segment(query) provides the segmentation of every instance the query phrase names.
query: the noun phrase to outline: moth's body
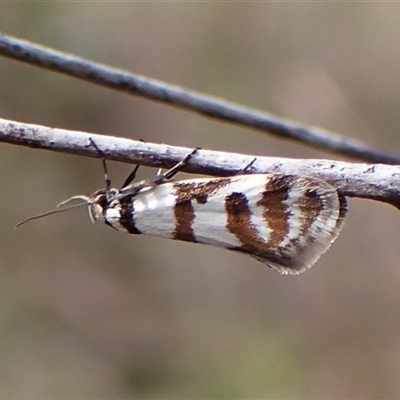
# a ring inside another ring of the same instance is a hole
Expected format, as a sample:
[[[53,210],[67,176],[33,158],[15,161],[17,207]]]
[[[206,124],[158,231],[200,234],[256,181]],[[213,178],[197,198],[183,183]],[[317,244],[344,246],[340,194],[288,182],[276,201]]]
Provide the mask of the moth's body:
[[[340,231],[346,210],[346,202],[333,186],[323,181],[295,176],[289,176],[262,174],[254,174],[222,178],[207,178],[173,182],[144,186],[136,193],[132,195],[112,189],[114,194],[107,202],[105,194],[101,194],[92,206],[96,219],[103,219],[105,223],[120,231],[136,234],[145,234],[179,240],[213,245],[246,253],[284,274],[298,274],[314,264],[336,238]]]

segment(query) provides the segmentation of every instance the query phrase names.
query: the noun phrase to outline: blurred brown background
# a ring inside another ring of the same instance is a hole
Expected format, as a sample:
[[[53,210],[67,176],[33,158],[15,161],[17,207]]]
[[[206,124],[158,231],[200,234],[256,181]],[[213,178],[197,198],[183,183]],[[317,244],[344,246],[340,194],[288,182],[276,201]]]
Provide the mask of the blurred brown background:
[[[393,208],[374,202],[351,200],[348,221],[339,239],[312,269],[300,277],[283,277],[252,259],[220,249],[119,233],[101,224],[92,227],[84,209],[52,217],[12,230],[13,225],[25,217],[48,210],[71,194],[89,194],[104,184],[100,161],[1,144],[0,151],[0,398],[199,398],[400,398],[400,214]],[[399,153],[400,89],[400,4],[390,3],[111,3],[1,3],[0,24],[1,31],[103,63],[197,90],[305,123],[318,125],[380,148]],[[142,99],[135,98],[0,57],[0,117],[25,122],[185,146],[272,156],[330,158],[336,156]],[[114,163],[109,165],[114,184],[119,185],[131,170],[131,166]],[[143,168],[140,176],[151,176],[156,170]]]

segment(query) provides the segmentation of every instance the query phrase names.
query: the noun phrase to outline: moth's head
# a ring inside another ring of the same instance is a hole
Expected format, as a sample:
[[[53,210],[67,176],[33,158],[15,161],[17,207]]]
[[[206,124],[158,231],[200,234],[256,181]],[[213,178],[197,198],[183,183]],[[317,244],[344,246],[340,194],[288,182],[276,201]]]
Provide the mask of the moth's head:
[[[111,189],[108,191],[105,189],[99,189],[90,196],[80,195],[72,196],[72,197],[58,204],[56,209],[28,218],[16,224],[14,228],[16,228],[30,221],[51,215],[60,213],[86,205],[88,209],[90,219],[94,223],[98,220],[102,220],[105,211],[109,206],[113,199],[119,192],[117,189]],[[79,203],[68,205],[70,203],[76,201],[80,201]]]
[[[102,220],[104,213],[109,206],[113,197],[120,192],[116,189],[110,189],[108,192],[104,189],[100,189],[95,192],[87,198],[86,203],[88,205],[89,217],[93,223],[98,220]],[[78,197],[74,196],[74,198],[71,198],[66,201],[66,203]],[[66,204],[65,202],[60,204]],[[82,197],[78,196],[80,198],[82,199]]]

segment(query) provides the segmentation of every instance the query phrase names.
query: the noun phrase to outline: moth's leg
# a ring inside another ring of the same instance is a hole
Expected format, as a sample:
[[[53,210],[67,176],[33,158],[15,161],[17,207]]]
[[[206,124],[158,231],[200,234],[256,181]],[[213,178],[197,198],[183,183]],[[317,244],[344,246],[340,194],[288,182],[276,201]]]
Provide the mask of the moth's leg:
[[[136,174],[139,168],[139,165],[136,165],[134,169],[126,179],[121,188],[123,189],[124,188],[130,184],[136,177]]]
[[[132,182],[136,177],[137,172],[139,168],[139,165],[135,165],[134,169],[126,179],[121,188],[122,189],[131,184]],[[145,143],[146,143],[146,141],[142,139],[139,139],[140,142]]]
[[[130,175],[127,180],[129,183],[127,184],[121,189],[119,194],[113,197],[113,200],[117,200],[123,198],[127,196],[134,196],[141,191],[144,187],[150,187],[162,184],[170,181],[180,170],[183,167],[188,163],[190,159],[200,148],[195,148],[192,152],[170,169],[163,173],[158,174],[153,178],[145,180],[135,183],[130,183],[130,179],[131,175],[134,175],[135,171]],[[137,171],[137,168],[134,169]]]
[[[236,175],[247,174],[252,168],[254,164],[257,159],[256,156],[254,159],[247,164],[244,168],[239,171]]]
[[[92,138],[89,138],[90,144],[94,147],[101,157],[103,168],[105,180],[106,188],[106,194],[108,200],[110,197],[111,181],[109,178],[106,162],[105,157],[103,152],[97,145]]]
[[[165,172],[157,175],[153,180],[154,185],[155,184],[159,184],[167,182],[165,181],[170,181],[189,161],[192,157],[200,148],[196,147],[185,158],[179,162],[174,166]]]

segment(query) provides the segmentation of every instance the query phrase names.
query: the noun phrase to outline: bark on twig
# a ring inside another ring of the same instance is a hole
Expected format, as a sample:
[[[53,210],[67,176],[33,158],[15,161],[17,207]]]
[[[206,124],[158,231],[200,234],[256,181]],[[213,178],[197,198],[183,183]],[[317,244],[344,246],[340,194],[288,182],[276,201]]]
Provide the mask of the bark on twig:
[[[141,142],[128,139],[81,132],[64,130],[0,119],[0,142],[90,157],[99,157],[99,153],[91,146],[89,138],[93,139],[105,155],[105,159],[155,167],[171,167],[186,156],[193,149]],[[265,157],[257,157],[249,173],[272,173],[308,176],[323,179],[338,188],[345,196],[362,198],[381,201],[400,208],[400,166],[394,166],[379,164],[371,164],[353,163],[329,160],[296,159]],[[182,170],[186,172],[219,176],[229,176],[239,172],[254,159],[255,156],[205,150],[200,150]]]
[[[316,127],[303,125],[257,110],[234,104],[225,100],[191,91],[187,89],[137,75],[96,63],[42,46],[4,35],[0,35],[0,55],[59,72],[110,88],[119,90],[126,93],[147,98],[192,111],[220,120],[259,130],[282,138],[295,140],[310,146],[364,161],[373,163],[400,164],[399,156],[380,151]]]

